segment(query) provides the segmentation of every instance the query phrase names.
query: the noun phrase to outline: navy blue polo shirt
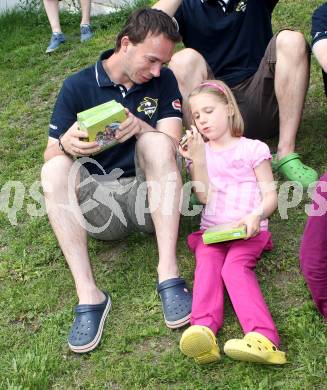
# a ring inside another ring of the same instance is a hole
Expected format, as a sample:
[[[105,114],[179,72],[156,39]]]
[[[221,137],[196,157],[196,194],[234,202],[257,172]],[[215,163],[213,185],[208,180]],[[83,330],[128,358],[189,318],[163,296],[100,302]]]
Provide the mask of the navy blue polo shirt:
[[[312,27],[311,31],[312,39],[312,46],[320,40],[323,39],[327,39],[327,3],[325,3],[315,10],[312,17]],[[323,71],[322,70],[326,97],[327,95],[327,74]]]
[[[257,70],[269,42],[272,37],[271,14],[278,0],[231,0],[225,12],[219,4],[213,0],[201,2],[200,0],[184,0],[175,15],[185,46],[197,50],[206,60],[210,66],[216,78],[225,81],[231,88],[254,74]]]
[[[110,49],[101,55],[97,63],[67,78],[64,82],[55,104],[49,128],[49,136],[58,139],[60,135],[66,132],[77,119],[77,113],[114,99],[128,109],[135,115],[156,129],[157,122],[163,119],[173,117],[182,118],[180,102],[182,98],[178,88],[177,82],[171,70],[167,68],[162,68],[159,77],[151,79],[148,83],[135,85],[127,91],[124,86],[114,84],[109,78],[102,65],[102,60],[107,59],[114,51]],[[136,138],[133,137],[126,141],[91,157],[101,164],[107,174],[114,168],[122,168],[125,177],[135,176],[134,158]],[[103,174],[95,164],[84,164],[90,173]]]

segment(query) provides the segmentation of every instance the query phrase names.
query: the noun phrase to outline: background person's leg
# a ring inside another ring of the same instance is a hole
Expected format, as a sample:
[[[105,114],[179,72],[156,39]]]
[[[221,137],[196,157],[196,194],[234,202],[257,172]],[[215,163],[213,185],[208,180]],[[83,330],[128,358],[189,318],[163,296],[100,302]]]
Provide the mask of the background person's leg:
[[[89,25],[90,23],[90,16],[91,4],[91,0],[80,0],[81,10],[82,14],[81,25]]]
[[[273,37],[268,45],[257,72],[250,78],[232,88],[237,101],[245,123],[245,137],[264,140],[278,134],[279,130],[279,140],[277,154],[273,161],[273,168],[281,173],[289,180],[296,181],[306,187],[317,179],[317,174],[315,170],[303,164],[298,155],[294,153],[296,137],[302,114],[305,96],[308,84],[308,73],[309,65],[307,44],[302,34],[294,31],[284,30]]]
[[[81,42],[84,42],[90,39],[93,35],[90,25],[90,18],[91,4],[91,0],[80,0],[81,9],[82,15],[82,17],[80,25],[80,30],[81,34],[80,38]]]
[[[59,0],[43,0],[45,11],[46,9],[47,16],[51,27],[52,33],[51,39],[45,53],[50,53],[57,49],[59,45],[65,42],[65,37],[61,30],[59,15]]]
[[[298,155],[294,153],[297,133],[300,123],[302,115],[306,93],[308,88],[310,64],[309,63],[309,47],[302,33],[288,30],[283,30],[277,35],[276,44],[275,90],[279,108],[279,119],[280,125],[279,136],[279,140],[277,152],[277,166],[279,171],[289,180],[297,181],[306,188],[313,182],[318,179],[318,175],[315,170],[303,164],[300,160]]]
[[[182,107],[183,111],[183,123],[185,128],[189,129],[192,122],[188,101],[188,97],[191,91],[200,84],[200,83],[208,78],[208,72],[207,65],[203,57],[195,50],[188,48],[189,49],[184,49],[174,54],[169,64],[169,67],[173,72],[178,82],[178,85],[183,98],[183,103]]]
[[[279,109],[279,116],[280,128],[277,156],[279,160],[295,150],[295,144],[296,136],[300,123],[309,82],[309,62],[308,45],[302,33],[288,30],[283,30],[277,35],[276,42],[276,56],[277,58],[275,72],[275,88]]]
[[[43,0],[44,7],[53,33],[60,33],[61,29],[59,17],[59,1],[57,0]]]

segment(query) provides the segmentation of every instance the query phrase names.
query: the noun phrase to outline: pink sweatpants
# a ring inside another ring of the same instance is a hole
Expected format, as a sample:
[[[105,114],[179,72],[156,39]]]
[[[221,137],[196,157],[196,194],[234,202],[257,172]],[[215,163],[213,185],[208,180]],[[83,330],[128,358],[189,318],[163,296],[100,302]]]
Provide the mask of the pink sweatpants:
[[[193,299],[191,319],[191,324],[207,326],[216,334],[223,324],[223,313],[224,285],[227,290],[236,314],[245,334],[252,331],[258,332],[272,341],[275,345],[279,346],[279,336],[271,315],[262,295],[254,270],[255,266],[263,251],[272,249],[271,233],[267,231],[260,232],[257,236],[246,240],[239,240],[207,245],[202,242],[202,231],[197,231],[188,236],[188,245],[195,254],[196,264],[193,293]]]
[[[327,213],[326,209],[327,205],[327,171],[320,179],[316,189],[316,194],[312,205],[314,212],[320,209],[321,213],[320,216],[309,216],[306,225],[301,243],[300,258],[301,269],[317,307],[327,322]]]

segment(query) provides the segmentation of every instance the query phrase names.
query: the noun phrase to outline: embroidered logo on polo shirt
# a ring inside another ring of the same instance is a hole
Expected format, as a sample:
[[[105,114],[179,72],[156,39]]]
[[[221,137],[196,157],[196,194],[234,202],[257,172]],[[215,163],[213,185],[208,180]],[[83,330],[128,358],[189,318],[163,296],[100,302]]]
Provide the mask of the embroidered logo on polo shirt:
[[[153,115],[157,109],[158,105],[158,99],[154,99],[149,97],[144,97],[143,101],[141,101],[141,102],[137,108],[137,112],[144,112],[144,114],[148,116],[151,119]]]
[[[247,0],[242,0],[238,2],[235,9],[237,13],[238,12],[245,12],[247,7]]]
[[[177,99],[172,102],[172,107],[176,110],[181,111],[181,103],[179,99]]]

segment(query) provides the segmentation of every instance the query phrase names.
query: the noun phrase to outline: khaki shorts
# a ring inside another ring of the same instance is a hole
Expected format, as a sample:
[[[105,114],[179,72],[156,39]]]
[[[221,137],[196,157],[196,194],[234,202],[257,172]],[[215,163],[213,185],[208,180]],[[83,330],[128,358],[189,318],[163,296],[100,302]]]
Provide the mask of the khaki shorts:
[[[136,154],[135,152],[135,165],[136,177],[118,178],[120,170],[113,170],[110,174],[104,175],[90,175],[86,168],[81,165],[80,172],[80,183],[78,197],[79,202],[86,224],[86,229],[89,235],[97,239],[108,241],[120,239],[125,237],[135,231],[139,231],[150,234],[155,232],[154,226],[149,210],[147,185],[145,175],[139,166]],[[180,156],[176,154],[177,163],[179,170],[181,170],[182,160]]]
[[[277,34],[272,37],[269,43],[256,73],[236,86],[232,88],[232,90],[238,103],[245,125],[245,136],[256,139],[265,139],[270,138],[278,134],[279,130],[279,112],[277,100],[275,93],[274,83],[276,62],[276,42]]]

